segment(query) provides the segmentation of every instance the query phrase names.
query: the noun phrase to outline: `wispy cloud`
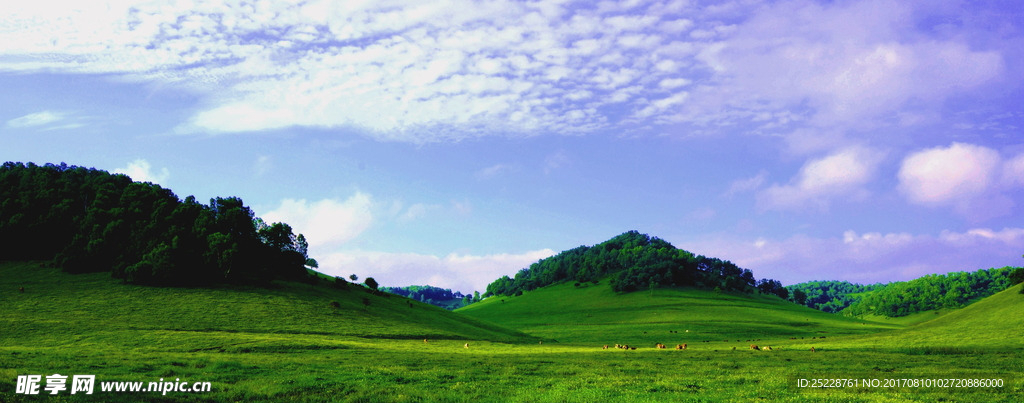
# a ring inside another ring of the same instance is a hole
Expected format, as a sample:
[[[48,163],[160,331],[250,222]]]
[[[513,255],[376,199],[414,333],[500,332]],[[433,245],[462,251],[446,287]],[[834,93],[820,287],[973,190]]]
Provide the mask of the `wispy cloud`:
[[[484,180],[493,178],[501,175],[505,173],[513,172],[519,169],[516,165],[506,164],[496,164],[479,170],[475,173],[475,177],[479,180]]]
[[[731,197],[738,194],[752,192],[761,188],[767,179],[769,173],[765,170],[761,170],[754,177],[739,179],[732,182],[727,190],[723,195],[726,197]]]
[[[6,126],[12,128],[28,128],[45,126],[62,120],[65,118],[65,114],[59,112],[47,111],[43,111],[26,115],[7,121]]]

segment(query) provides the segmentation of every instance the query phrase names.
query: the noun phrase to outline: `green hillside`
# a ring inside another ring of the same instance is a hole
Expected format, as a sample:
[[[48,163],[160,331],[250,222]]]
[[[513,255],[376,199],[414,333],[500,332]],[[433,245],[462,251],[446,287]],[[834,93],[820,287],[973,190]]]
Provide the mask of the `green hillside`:
[[[660,288],[645,292],[617,293],[602,284],[577,286],[565,283],[532,290],[517,297],[497,296],[455,311],[467,316],[482,319],[548,339],[571,343],[626,344],[648,345],[656,343],[675,344],[685,343],[698,348],[703,345],[717,348],[727,339],[734,345],[738,341],[765,339],[785,340],[873,332],[901,327],[829,314],[782,300],[775,296],[738,293],[723,293],[691,288]]]
[[[863,337],[851,338],[847,343],[852,346],[858,345],[882,348],[888,347],[899,348],[904,347],[946,349],[1014,349],[1019,350],[1024,343],[1024,297],[1021,293],[1022,284],[1018,284],[992,296],[985,298],[966,307],[940,315],[933,319],[898,331]]]
[[[340,290],[321,283],[314,285],[292,282],[280,282],[267,287],[224,286],[216,288],[181,288],[126,285],[104,273],[70,275],[38,263],[0,263],[0,321],[6,346],[29,345],[46,345],[54,347],[79,342],[118,344],[152,342],[175,344],[177,338],[192,338],[198,335],[217,335],[229,332],[239,339],[233,348],[244,348],[259,345],[266,334],[301,334],[358,337],[419,339],[430,338],[523,341],[529,339],[525,335],[398,296],[368,294],[362,286],[350,285]]]

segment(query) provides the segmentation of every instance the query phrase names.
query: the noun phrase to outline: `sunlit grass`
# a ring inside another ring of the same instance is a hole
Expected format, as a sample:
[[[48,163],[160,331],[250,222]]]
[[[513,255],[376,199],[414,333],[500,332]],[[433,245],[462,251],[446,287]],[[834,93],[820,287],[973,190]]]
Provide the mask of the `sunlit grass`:
[[[921,327],[882,326],[810,312],[800,326],[801,311],[753,298],[694,293],[654,295],[653,305],[673,313],[613,314],[615,326],[596,324],[597,319],[579,320],[576,328],[597,327],[592,333],[573,336],[570,329],[550,330],[543,341],[421,304],[410,309],[404,299],[371,296],[370,307],[362,305],[363,291],[341,291],[287,283],[276,289],[171,289],[127,286],[100,275],[71,276],[34,266],[9,264],[0,266],[0,402],[43,401],[45,397],[13,395],[15,376],[26,374],[95,374],[99,380],[152,381],[164,378],[212,382],[214,391],[208,394],[138,394],[60,395],[62,401],[417,402],[628,402],[766,401],[801,402],[993,401],[1020,402],[1024,396],[1020,383],[1024,358],[1018,333],[1001,341],[980,334],[1004,333],[1018,322],[989,320],[965,309],[960,319],[952,313]],[[794,388],[796,377],[874,376],[999,375],[1017,382],[1003,392],[949,391],[940,392],[847,390],[807,391]],[[721,341],[689,343],[688,350],[658,350],[643,342],[659,337],[668,345],[668,331],[686,323],[696,335],[716,324]],[[985,315],[1005,317],[1005,309],[1018,309],[1020,294],[995,295],[995,304],[974,307]],[[676,321],[691,311],[670,309],[673,301],[712,312],[703,324],[692,313],[687,323]],[[744,340],[756,329],[768,326],[758,343],[776,346],[774,351],[751,351]],[[603,350],[597,338],[638,344],[637,351]],[[962,336],[948,335],[951,327],[957,331],[974,330],[981,341],[959,347],[953,342]],[[553,313],[546,321],[522,316],[520,322],[541,329],[570,316]],[[906,342],[917,338],[932,340],[931,347]],[[329,309],[328,301],[338,301],[344,313]],[[638,293],[624,297],[643,301],[651,295]],[[609,311],[623,304],[601,301]],[[25,294],[16,293],[17,286],[26,286]]]

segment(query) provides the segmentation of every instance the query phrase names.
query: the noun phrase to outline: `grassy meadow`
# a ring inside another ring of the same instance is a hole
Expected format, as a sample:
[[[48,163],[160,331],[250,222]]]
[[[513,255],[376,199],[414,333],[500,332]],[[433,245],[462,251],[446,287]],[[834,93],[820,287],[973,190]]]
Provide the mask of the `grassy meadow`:
[[[915,325],[851,319],[822,313],[759,295],[733,295],[694,290],[663,289],[618,295],[603,284],[577,288],[567,284],[536,290],[517,297],[492,298],[454,313],[399,297],[374,296],[353,287],[342,290],[323,285],[279,282],[271,289],[235,287],[197,289],[126,286],[104,274],[69,275],[36,263],[0,263],[0,402],[64,401],[413,402],[636,402],[805,401],[835,402],[968,401],[1018,402],[1024,400],[1021,378],[1024,373],[1024,295],[1019,294],[1020,285],[970,306]],[[98,381],[156,381],[161,378],[212,382],[210,393],[97,393],[91,396],[62,394],[55,396],[13,394],[18,374],[95,374]],[[999,376],[1010,385],[999,391],[847,388],[811,391],[794,387],[796,377],[935,377],[940,376]],[[637,351],[602,350],[602,344],[635,344]],[[656,343],[688,344],[687,351],[653,349]],[[751,351],[748,344],[773,345],[774,351]]]

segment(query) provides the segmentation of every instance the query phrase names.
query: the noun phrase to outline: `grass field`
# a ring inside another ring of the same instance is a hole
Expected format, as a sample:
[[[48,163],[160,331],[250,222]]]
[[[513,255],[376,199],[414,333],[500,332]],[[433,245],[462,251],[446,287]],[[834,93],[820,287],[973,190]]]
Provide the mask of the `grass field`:
[[[1024,301],[1018,287],[916,326],[875,323],[828,315],[759,296],[723,295],[692,290],[666,290],[614,295],[602,285],[582,289],[538,290],[521,297],[489,300],[456,314],[396,297],[384,298],[356,290],[342,291],[303,284],[282,284],[271,290],[251,288],[184,289],[127,286],[100,274],[70,276],[34,263],[0,263],[0,401],[155,401],[556,402],[819,401],[824,402],[975,401],[1024,401],[1021,333]],[[13,394],[18,374],[95,374],[98,381],[156,381],[160,378],[212,382],[209,393],[100,393],[90,396],[61,394],[53,398]],[[806,390],[795,387],[797,377],[886,377],[999,376],[1010,384],[1001,391],[848,388]],[[685,343],[693,337],[687,351],[652,349],[653,343]],[[772,352],[745,350],[747,338],[778,347]],[[602,350],[600,344],[631,343],[641,347],[636,351]],[[555,304],[558,295],[582,311],[572,312]]]
[[[736,339],[744,343],[748,340],[787,340],[791,337],[809,339],[813,337],[868,333],[899,328],[898,324],[885,324],[829,314],[787,302],[771,295],[717,293],[705,290],[661,288],[651,291],[617,294],[603,283],[579,287],[567,283],[541,288],[517,297],[495,297],[458,310],[461,314],[495,323],[531,334],[567,343],[618,343],[644,345],[685,343],[698,347],[707,340],[710,347],[718,348],[726,340],[732,340],[728,346],[736,346]]]

